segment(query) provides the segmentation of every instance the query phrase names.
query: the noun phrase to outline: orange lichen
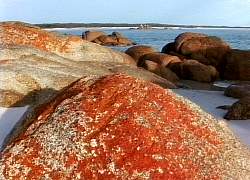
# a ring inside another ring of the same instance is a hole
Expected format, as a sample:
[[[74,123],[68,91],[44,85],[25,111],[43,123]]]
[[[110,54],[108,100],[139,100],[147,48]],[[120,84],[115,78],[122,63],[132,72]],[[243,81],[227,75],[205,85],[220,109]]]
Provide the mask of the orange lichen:
[[[39,169],[35,178],[43,177],[53,171],[55,179],[73,177],[81,179],[145,178],[162,179],[220,179],[221,167],[216,160],[220,155],[221,148],[223,143],[214,129],[200,122],[203,117],[184,102],[177,98],[171,91],[163,89],[155,85],[123,75],[114,75],[101,78],[91,85],[82,80],[76,82],[71,85],[49,104],[40,109],[38,117],[28,129],[24,135],[3,153],[3,166],[5,179],[11,177],[10,171],[14,169],[17,162],[22,167],[28,167],[32,169],[29,173]],[[18,150],[22,144],[26,147],[22,150]],[[20,169],[18,177],[24,177]]]
[[[15,23],[4,23],[0,25],[0,28],[2,32],[0,32],[0,46],[6,47],[13,45],[24,45],[36,48],[42,50],[52,52],[70,52],[70,48],[69,47],[71,42],[74,42],[81,41],[81,39],[77,37],[68,37],[58,36],[53,33],[41,30],[41,29],[28,26],[24,26],[23,24]]]

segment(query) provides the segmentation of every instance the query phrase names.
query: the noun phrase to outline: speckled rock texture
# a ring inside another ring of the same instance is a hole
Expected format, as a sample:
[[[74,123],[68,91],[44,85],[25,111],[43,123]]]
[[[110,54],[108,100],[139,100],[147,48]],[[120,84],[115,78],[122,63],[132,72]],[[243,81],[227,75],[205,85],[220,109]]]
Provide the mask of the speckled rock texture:
[[[233,104],[229,109],[227,113],[224,118],[230,120],[249,120],[250,118],[250,96],[246,96],[242,98],[238,101]]]
[[[128,64],[113,62],[76,61],[51,53],[28,47],[15,46],[15,47],[4,48],[0,49],[0,106],[4,106],[6,107],[15,105],[24,105],[30,102],[37,103],[41,100],[43,101],[44,97],[48,97],[80,78],[84,76],[95,75],[101,76],[114,73],[121,72],[159,84],[167,88],[175,88],[176,86],[165,79],[147,71]]]
[[[74,36],[63,36],[56,33],[46,31],[28,24],[23,23],[19,22],[4,22],[0,24],[0,47],[8,47],[14,45],[27,46],[35,48],[47,52],[51,52],[66,58],[72,59],[75,61],[101,61],[116,62],[123,63],[134,64],[134,61],[131,61],[131,57],[130,57],[124,53],[119,52],[81,39],[80,37]]]
[[[219,122],[204,112],[197,106],[172,92],[151,83],[139,80],[125,75],[118,74],[95,79],[91,78],[81,79],[72,84],[59,95],[50,103],[41,107],[37,112],[37,116],[24,134],[12,143],[3,151],[0,162],[0,179],[103,179],[237,179],[250,179],[250,157],[249,150],[242,146],[223,122]]]
[[[136,68],[136,64],[133,58],[126,54],[121,52],[117,52],[111,49],[97,45],[93,43],[83,40],[79,37],[73,36],[64,36],[43,30],[25,23],[17,22],[4,22],[0,24],[0,106],[8,107],[11,106],[21,106],[31,103],[37,103],[46,99],[57,92],[71,83],[84,76],[95,75],[101,76],[118,72],[122,72],[133,76],[154,82],[168,88],[175,88],[176,86],[164,79],[142,69]]]

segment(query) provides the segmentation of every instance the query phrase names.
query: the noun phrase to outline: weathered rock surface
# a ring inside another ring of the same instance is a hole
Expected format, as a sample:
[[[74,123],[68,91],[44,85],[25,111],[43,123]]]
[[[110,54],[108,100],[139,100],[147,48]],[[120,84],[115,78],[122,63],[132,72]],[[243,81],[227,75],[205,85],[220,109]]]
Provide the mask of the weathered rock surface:
[[[58,95],[56,99],[41,108],[33,122],[23,134],[3,151],[0,163],[0,179],[39,179],[44,178],[61,179],[161,179],[245,179],[250,177],[250,152],[238,142],[224,123],[220,123],[191,103],[173,93],[169,90],[165,90],[153,84],[123,75],[115,75],[96,79],[84,78],[74,83]]]
[[[234,50],[232,52],[228,54],[227,58],[227,62],[224,74],[224,78],[226,79],[235,80],[241,80],[250,81],[250,51]]]
[[[83,40],[79,37],[75,36],[64,36],[54,33],[43,30],[37,27],[31,26],[27,24],[16,22],[12,23],[8,22],[6,23],[0,23],[0,47],[7,47],[15,45],[26,46],[32,47],[44,51],[54,53],[60,56],[71,59],[75,61],[99,61],[103,62],[105,61],[112,62],[125,63],[129,63],[125,55],[121,55],[122,53],[114,51],[114,50]]]
[[[162,48],[161,52],[164,53],[168,54],[172,52],[175,52],[175,42],[172,42],[167,44]]]
[[[163,47],[162,52],[165,53],[172,54],[174,50],[177,54],[185,55],[184,56],[188,59],[194,59],[205,65],[211,65],[217,68],[218,71],[222,74],[223,74],[226,63],[226,58],[227,54],[231,51],[230,46],[219,38],[218,37],[210,36],[204,34],[194,33],[189,32],[187,33],[183,33],[176,37],[175,41],[174,43],[170,43]]]
[[[136,62],[137,64],[139,60],[143,55],[144,55],[156,52],[157,51],[153,48],[149,46],[139,45],[138,46],[134,46],[129,48],[125,51],[125,53],[131,56]]]
[[[186,60],[186,61],[174,63],[170,65],[169,66],[170,69],[177,74],[180,78],[184,79],[188,79],[197,81],[202,82],[211,82],[217,79],[218,75],[218,73],[216,69],[212,66],[208,66],[198,62],[199,61],[193,60]]]
[[[181,62],[183,61],[179,58],[179,57],[166,54],[162,53],[160,53],[154,52],[156,53],[151,53],[143,55],[139,60],[138,62],[138,66],[143,66],[144,62],[147,60],[152,61],[159,64],[160,65],[165,67],[169,65],[168,64],[172,63]]]
[[[100,36],[105,35],[105,33],[104,32],[96,31],[84,31],[86,32],[82,33],[82,39],[86,40],[91,42],[98,38]]]
[[[114,37],[106,35],[101,35],[103,36],[100,36],[96,39],[98,40],[93,42],[97,43],[101,45],[112,46],[117,46],[118,44],[117,39]],[[98,43],[99,42],[101,43]]]
[[[250,96],[247,96],[242,98],[231,106],[228,111],[224,118],[230,120],[246,120],[250,119]]]
[[[168,68],[164,66],[160,65],[157,63],[152,61],[146,60],[145,60],[143,65],[142,67],[147,70],[160,76],[174,83],[177,83],[179,80],[178,76]]]
[[[83,34],[82,38],[89,41],[102,45],[107,46],[129,46],[137,44],[135,43],[131,40],[130,40],[122,35],[121,33],[115,32],[114,32],[110,35],[106,35],[105,33],[96,31],[90,32],[91,31],[87,31]]]
[[[247,96],[250,97],[250,84],[234,84],[230,86],[225,89],[224,94],[227,96],[237,98],[242,98]]]
[[[159,84],[165,87],[173,88],[176,86],[166,80],[147,71],[139,69],[135,66],[126,65],[122,63],[106,62],[81,61],[77,62],[54,54],[27,47],[14,47],[8,48],[0,49],[0,85],[1,83],[0,92],[0,105],[10,106],[21,100],[26,95],[33,91],[40,92],[41,90],[49,88],[57,91],[63,88],[79,78],[84,76],[95,75],[100,76],[120,72],[126,73],[136,77],[151,81]]]

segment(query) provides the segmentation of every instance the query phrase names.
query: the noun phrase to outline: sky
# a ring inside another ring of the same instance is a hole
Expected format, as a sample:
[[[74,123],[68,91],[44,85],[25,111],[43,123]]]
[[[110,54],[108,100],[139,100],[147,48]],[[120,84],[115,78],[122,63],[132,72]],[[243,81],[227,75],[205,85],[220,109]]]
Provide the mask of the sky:
[[[161,23],[170,24],[203,25],[216,25],[239,26],[250,26],[250,0],[105,0],[26,0],[0,0],[0,21],[11,21],[15,20],[33,23],[44,23],[67,22],[75,22],[90,23],[94,22],[105,23]]]

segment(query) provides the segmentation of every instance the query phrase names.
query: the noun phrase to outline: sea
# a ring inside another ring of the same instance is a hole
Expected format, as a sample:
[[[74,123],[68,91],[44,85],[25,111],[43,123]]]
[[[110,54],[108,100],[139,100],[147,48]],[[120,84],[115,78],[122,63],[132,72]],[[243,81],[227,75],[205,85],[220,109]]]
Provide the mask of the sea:
[[[68,28],[48,29],[51,31],[55,31],[59,32],[63,34],[80,35],[84,32],[89,30],[90,31],[101,31],[110,34],[115,31],[115,32],[119,32],[139,45],[147,45],[151,46],[155,48],[159,51],[161,51],[162,47],[168,43],[173,42],[176,37],[180,34],[186,32],[192,32],[203,33],[209,35],[218,37],[229,43],[231,47],[235,49],[250,50],[250,28],[244,28],[240,29],[236,28],[168,28],[170,29],[158,28],[145,30],[141,30],[129,28],[122,28],[117,27],[109,28],[102,27],[104,28],[72,28],[66,29]],[[113,47],[113,48],[121,51],[125,51],[128,47]]]

